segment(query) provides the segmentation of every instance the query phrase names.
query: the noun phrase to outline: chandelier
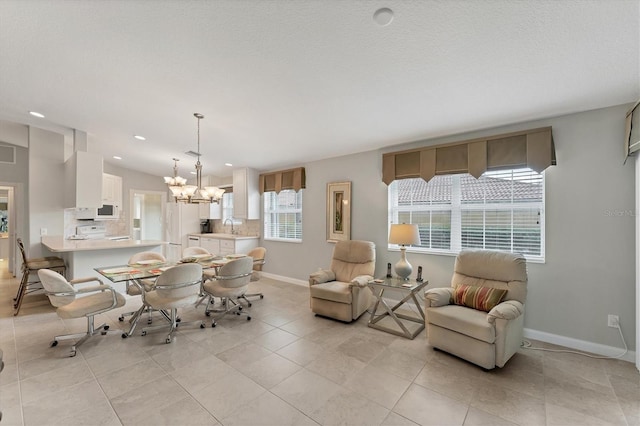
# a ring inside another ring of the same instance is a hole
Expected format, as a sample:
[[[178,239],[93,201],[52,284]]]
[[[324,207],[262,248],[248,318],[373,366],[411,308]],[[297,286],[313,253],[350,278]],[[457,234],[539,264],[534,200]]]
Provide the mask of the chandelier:
[[[202,165],[200,161],[200,120],[205,117],[199,113],[193,113],[197,120],[197,139],[198,149],[196,153],[198,159],[196,165],[196,185],[186,185],[186,179],[178,176],[177,165],[178,159],[174,159],[174,177],[164,177],[165,182],[168,186],[176,202],[191,203],[218,203],[225,191],[226,190],[213,186],[202,187]]]
[[[174,162],[173,173],[173,177],[164,177],[164,181],[168,186],[173,196],[175,197],[176,201],[186,199],[186,193],[185,188],[187,180],[183,178],[178,175],[178,170],[177,163],[180,159],[173,158]]]

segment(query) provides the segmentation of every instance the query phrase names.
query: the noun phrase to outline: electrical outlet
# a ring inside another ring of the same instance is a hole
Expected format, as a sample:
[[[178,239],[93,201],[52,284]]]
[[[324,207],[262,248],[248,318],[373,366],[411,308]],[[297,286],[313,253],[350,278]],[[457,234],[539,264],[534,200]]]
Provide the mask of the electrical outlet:
[[[609,314],[608,317],[608,327],[617,328],[619,325],[619,316]]]
[[[40,235],[42,236],[46,236],[47,234],[47,228],[41,228],[40,231]]]

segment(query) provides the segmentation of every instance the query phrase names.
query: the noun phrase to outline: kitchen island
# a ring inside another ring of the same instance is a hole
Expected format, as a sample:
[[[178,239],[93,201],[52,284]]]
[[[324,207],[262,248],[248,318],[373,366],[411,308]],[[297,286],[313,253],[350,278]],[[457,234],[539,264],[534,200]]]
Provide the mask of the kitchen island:
[[[43,236],[41,241],[44,247],[54,254],[63,258],[67,265],[67,279],[97,276],[94,268],[107,266],[127,264],[128,260],[133,254],[143,251],[149,251],[162,252],[162,246],[167,242],[156,240],[119,240],[99,239],[71,240],[65,239],[61,236]],[[125,289],[124,283],[112,286],[118,291],[124,293]]]

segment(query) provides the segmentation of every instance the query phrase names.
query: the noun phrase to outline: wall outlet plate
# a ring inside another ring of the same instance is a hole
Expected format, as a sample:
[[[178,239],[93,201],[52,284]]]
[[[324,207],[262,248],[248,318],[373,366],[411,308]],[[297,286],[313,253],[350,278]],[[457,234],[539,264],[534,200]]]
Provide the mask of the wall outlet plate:
[[[608,327],[617,328],[619,325],[619,316],[610,314],[608,316]]]

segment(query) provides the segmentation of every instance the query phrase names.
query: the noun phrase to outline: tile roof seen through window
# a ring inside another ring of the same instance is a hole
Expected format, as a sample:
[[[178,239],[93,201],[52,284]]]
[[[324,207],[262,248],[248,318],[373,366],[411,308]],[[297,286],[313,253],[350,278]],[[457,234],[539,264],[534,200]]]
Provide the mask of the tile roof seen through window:
[[[497,173],[493,175],[483,175],[479,180],[468,174],[460,175],[448,175],[436,176],[427,182],[419,178],[413,179],[407,179],[396,181],[398,186],[398,205],[404,205],[446,204],[451,201],[452,179],[459,177],[461,185],[461,203],[475,203],[493,200],[501,202],[538,202],[542,200],[543,188],[542,176],[530,171],[522,172],[515,171],[505,173]]]

